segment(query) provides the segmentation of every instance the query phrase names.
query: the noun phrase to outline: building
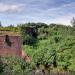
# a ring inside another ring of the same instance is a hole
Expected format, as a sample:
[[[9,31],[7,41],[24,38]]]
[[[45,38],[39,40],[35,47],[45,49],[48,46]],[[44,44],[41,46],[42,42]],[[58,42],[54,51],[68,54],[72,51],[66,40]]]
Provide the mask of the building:
[[[27,53],[24,53],[23,49],[22,51],[21,42],[21,37],[20,36],[16,34],[16,35],[11,32],[7,31],[0,31],[0,56],[17,56],[21,57],[26,61],[30,61],[29,57],[25,54]]]

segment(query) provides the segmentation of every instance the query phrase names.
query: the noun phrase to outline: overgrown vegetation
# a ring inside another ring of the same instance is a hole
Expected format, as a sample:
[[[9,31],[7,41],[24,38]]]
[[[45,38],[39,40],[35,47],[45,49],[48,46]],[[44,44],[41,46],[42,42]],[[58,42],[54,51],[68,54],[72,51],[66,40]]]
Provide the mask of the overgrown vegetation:
[[[34,40],[32,41],[35,41],[35,38],[36,40],[35,44],[34,44],[30,42],[29,43],[28,45],[27,41],[23,41],[24,42],[25,42],[23,46],[23,48],[28,55],[32,58],[32,62],[37,66],[37,63],[40,68],[41,64],[43,66],[46,68],[47,67],[52,69],[56,68],[62,70],[70,70],[75,71],[75,65],[74,67],[75,63],[74,64],[75,60],[75,28],[73,27],[61,25],[54,24],[48,25],[42,23],[32,24],[34,23],[29,24],[31,23],[27,24],[20,25],[24,28],[22,29],[25,29],[26,30],[27,26],[28,27],[31,28],[31,27],[36,29],[37,33],[35,32],[37,38],[36,39],[35,36],[30,34],[31,32],[34,33],[31,30],[30,33],[28,33],[26,32],[30,30],[25,31],[23,31],[23,34],[22,35],[26,37],[28,37],[26,36],[32,37],[30,38],[32,39],[26,38],[26,40],[29,39],[27,40],[32,40],[34,36]],[[22,26],[26,26],[24,27]],[[22,33],[22,30],[21,31]]]
[[[62,70],[67,71],[67,70],[70,71],[75,71],[75,27],[73,26],[74,27],[69,26],[54,24],[46,25],[48,24],[40,23],[25,23],[27,24],[22,24],[18,25],[15,27],[0,27],[1,32],[2,31],[4,30],[8,31],[12,31],[15,32],[15,31],[20,33],[22,37],[23,47],[23,49],[28,55],[31,59],[31,63],[30,63],[32,67],[32,69],[35,69],[36,67],[42,70],[43,72],[45,69],[49,71],[52,70],[58,70],[62,71],[60,70],[64,71]],[[21,67],[18,65],[15,69],[15,66],[13,67],[14,69],[12,70],[17,70],[17,67]],[[18,69],[21,70],[21,69],[22,68]],[[3,69],[3,66],[2,67]]]
[[[31,72],[31,65],[27,63],[24,63],[26,62],[22,59],[18,57],[14,57],[11,56],[7,57],[0,57],[0,75],[29,75],[30,73],[28,72]]]

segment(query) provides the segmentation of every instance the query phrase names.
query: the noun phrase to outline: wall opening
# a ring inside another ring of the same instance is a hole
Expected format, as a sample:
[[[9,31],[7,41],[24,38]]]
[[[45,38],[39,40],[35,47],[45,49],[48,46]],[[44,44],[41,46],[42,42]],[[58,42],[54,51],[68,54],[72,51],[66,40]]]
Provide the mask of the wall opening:
[[[5,35],[5,43],[9,46],[11,47],[11,43],[10,39],[8,35]]]

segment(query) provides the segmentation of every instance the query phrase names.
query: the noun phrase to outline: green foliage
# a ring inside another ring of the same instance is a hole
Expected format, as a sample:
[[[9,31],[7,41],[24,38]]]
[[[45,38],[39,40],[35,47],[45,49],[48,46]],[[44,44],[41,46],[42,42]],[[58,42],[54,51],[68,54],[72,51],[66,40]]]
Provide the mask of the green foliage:
[[[0,27],[0,30],[12,31],[20,33],[22,37],[23,45],[23,49],[31,59],[31,62],[29,67],[26,63],[26,65],[28,66],[24,67],[22,62],[22,67],[19,65],[14,66],[14,69],[11,71],[23,71],[23,69],[25,69],[24,71],[29,68],[36,68],[34,67],[39,66],[43,65],[46,68],[52,69],[56,68],[59,69],[68,70],[75,71],[75,28],[70,26],[61,25],[57,24],[52,24],[48,25],[43,23],[28,23],[24,24],[21,24],[16,27],[8,26],[10,27]],[[0,67],[3,68],[3,66]]]
[[[27,73],[31,72],[31,68],[30,64],[27,63],[26,64],[24,60],[18,57],[0,57],[1,60],[0,61],[1,62],[0,65],[0,73],[12,73],[12,75],[16,75],[17,73],[21,73],[23,75]],[[2,63],[2,64],[1,65],[1,63]]]
[[[29,44],[30,45],[36,43],[37,39],[36,41],[37,37],[37,30],[34,26],[32,27],[30,26],[34,24],[32,22],[31,24],[29,23],[27,24],[18,25],[19,31],[20,29],[20,34],[21,34],[23,41],[22,39],[23,44]]]
[[[13,26],[9,26],[7,27],[0,27],[0,31],[7,31],[18,32],[18,28]]]
[[[35,43],[37,43],[34,48],[33,43],[32,46],[28,45],[25,44],[23,47],[25,51],[31,58],[33,63],[37,66],[37,64],[45,66],[49,66],[49,69],[50,67],[53,68],[55,67],[60,68],[64,70],[68,70],[75,71],[73,64],[74,66],[75,64],[75,63],[72,62],[75,62],[75,50],[74,52],[75,48],[75,31],[73,27],[61,25],[52,24],[48,26],[38,26],[36,23],[38,35],[37,36],[37,41],[39,41]]]

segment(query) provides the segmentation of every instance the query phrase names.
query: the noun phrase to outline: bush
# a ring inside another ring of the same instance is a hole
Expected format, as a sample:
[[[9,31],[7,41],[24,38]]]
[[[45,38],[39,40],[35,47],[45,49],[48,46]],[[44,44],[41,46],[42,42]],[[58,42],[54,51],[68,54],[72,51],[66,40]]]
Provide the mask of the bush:
[[[12,75],[17,75],[19,73],[23,75],[31,72],[31,68],[30,64],[26,63],[25,62],[24,60],[18,57],[0,57],[0,62],[3,64],[0,64],[0,72],[1,74],[5,73],[9,73],[7,75],[10,73],[12,73]]]

